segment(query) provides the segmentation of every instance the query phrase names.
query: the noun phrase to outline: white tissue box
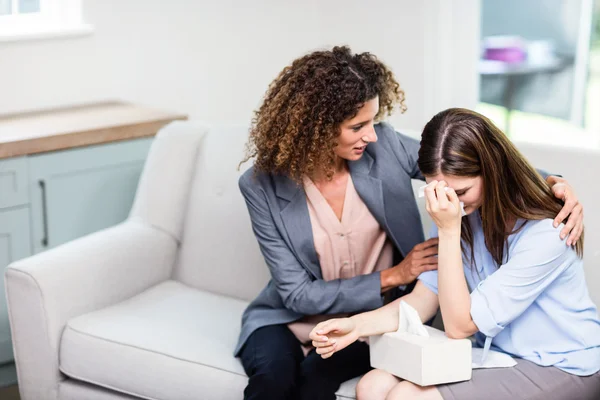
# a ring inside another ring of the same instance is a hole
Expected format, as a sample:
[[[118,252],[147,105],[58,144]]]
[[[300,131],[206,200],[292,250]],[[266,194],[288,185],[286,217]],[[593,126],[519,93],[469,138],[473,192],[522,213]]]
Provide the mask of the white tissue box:
[[[369,337],[370,349],[370,361],[372,367],[384,370],[398,377],[412,382],[421,386],[425,386],[470,380],[472,375],[472,356],[471,352],[472,346],[471,341],[467,339],[449,339],[443,331],[424,325],[429,334],[429,338],[404,332],[393,332],[378,336]]]

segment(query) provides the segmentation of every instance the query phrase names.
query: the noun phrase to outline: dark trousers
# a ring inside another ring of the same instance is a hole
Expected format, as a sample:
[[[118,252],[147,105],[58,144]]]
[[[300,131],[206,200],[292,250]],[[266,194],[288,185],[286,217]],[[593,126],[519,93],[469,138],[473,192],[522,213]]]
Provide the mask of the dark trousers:
[[[288,399],[299,400],[335,400],[335,393],[341,384],[345,381],[363,374],[371,370],[368,344],[361,342],[356,342],[325,360],[313,350],[305,358],[301,348],[300,343],[286,325],[275,325],[261,328],[252,333],[240,353],[240,358],[250,381],[244,392],[244,400],[284,400]]]

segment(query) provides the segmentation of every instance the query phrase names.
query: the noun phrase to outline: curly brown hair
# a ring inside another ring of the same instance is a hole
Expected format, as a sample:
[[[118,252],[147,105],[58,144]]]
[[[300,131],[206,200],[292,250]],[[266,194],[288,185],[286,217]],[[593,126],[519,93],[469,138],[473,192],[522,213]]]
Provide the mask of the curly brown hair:
[[[303,176],[312,176],[316,173],[323,174],[329,179],[333,176],[335,161],[334,149],[342,122],[355,116],[364,103],[379,96],[379,108],[376,118],[380,118],[385,114],[391,115],[396,105],[405,112],[404,93],[389,68],[370,53],[353,54],[348,46],[336,47],[329,51],[316,51],[297,59],[283,69],[275,80],[270,84],[260,108],[255,112],[246,149],[246,157],[241,163],[255,157],[254,171],[286,176],[300,183]]]

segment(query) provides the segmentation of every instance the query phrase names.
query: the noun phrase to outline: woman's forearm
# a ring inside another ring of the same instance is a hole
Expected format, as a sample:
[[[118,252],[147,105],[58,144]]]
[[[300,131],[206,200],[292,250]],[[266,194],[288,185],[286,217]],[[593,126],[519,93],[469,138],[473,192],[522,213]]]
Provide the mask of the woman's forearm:
[[[428,321],[436,315],[439,305],[438,296],[424,285],[422,282],[418,282],[412,292],[376,310],[355,315],[351,317],[355,323],[359,337],[364,337],[396,331],[399,325],[400,311],[400,301],[404,301],[414,308],[417,312],[422,322]]]
[[[394,331],[398,329],[399,321],[399,303],[401,299],[400,298],[378,309],[371,311],[355,315],[350,318],[354,320],[359,337],[366,337]]]
[[[463,270],[460,240],[460,230],[456,232],[439,232],[438,281],[438,291],[439,299],[445,330],[447,335],[452,338],[464,338],[470,336],[478,330],[472,320],[470,313],[471,303],[470,294]]]

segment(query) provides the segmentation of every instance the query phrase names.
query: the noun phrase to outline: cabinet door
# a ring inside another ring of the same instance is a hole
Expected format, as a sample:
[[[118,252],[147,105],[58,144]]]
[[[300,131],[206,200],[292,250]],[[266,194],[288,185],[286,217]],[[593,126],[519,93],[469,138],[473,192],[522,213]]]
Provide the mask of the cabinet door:
[[[135,195],[139,178],[151,143],[151,139],[140,139],[129,141],[81,148],[29,157],[29,161],[33,248],[36,253],[121,222],[127,218]]]
[[[0,365],[7,362],[12,361],[13,357],[9,322],[6,301],[4,277],[5,268],[12,262],[31,255],[31,250],[29,216],[29,209],[25,207],[0,210],[0,269],[1,267],[0,289]]]
[[[21,205],[25,205],[29,203],[29,197],[27,175],[27,162],[26,157],[16,157],[18,158],[0,159],[0,209],[3,209]]]

